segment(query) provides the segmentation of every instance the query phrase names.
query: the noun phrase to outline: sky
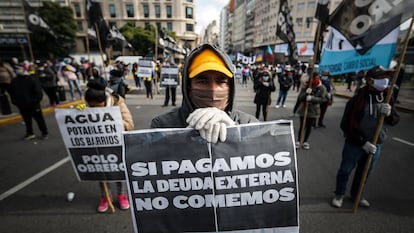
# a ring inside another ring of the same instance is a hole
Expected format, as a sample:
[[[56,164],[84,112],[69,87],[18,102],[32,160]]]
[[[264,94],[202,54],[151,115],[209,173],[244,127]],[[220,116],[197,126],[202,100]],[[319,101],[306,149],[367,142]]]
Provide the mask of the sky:
[[[229,0],[196,0],[196,10],[195,14],[196,18],[196,22],[197,22],[195,30],[196,30],[196,33],[200,33],[202,29],[206,28],[207,25],[214,20],[216,20],[218,25],[219,23],[220,13],[224,6],[226,6],[229,2]]]

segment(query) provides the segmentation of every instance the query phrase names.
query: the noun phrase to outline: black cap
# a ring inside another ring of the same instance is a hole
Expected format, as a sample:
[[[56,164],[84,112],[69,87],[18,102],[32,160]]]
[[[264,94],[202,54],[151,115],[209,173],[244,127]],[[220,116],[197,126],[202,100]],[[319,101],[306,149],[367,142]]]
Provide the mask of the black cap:
[[[385,68],[382,66],[378,65],[368,70],[366,76],[369,77],[374,78],[378,78],[382,77],[386,75],[389,75],[393,73],[393,71]]]

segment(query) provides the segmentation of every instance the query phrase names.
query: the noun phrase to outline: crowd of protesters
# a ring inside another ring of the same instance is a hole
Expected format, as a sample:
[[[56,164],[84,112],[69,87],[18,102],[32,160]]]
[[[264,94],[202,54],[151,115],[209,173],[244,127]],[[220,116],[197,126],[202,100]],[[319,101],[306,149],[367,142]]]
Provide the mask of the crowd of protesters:
[[[234,92],[236,85],[246,89],[250,87],[255,93],[253,101],[256,106],[255,118],[249,115],[248,122],[268,121],[268,107],[272,105],[271,94],[276,91],[275,104],[276,109],[288,107],[286,101],[290,90],[298,92],[296,103],[292,108],[294,113],[299,116],[299,125],[297,137],[296,148],[310,150],[310,137],[312,128],[326,128],[324,117],[328,108],[333,102],[334,86],[329,72],[310,68],[305,64],[267,66],[263,64],[257,65],[232,64],[217,47],[204,44],[185,61],[189,63],[184,64],[183,77],[188,89],[182,90],[184,96],[183,105],[162,116],[153,119],[151,127],[185,127],[189,125],[198,129],[195,122],[214,112],[216,118],[220,115],[220,133],[213,135],[200,128],[200,134],[210,142],[225,141],[224,127],[235,123],[228,115],[232,106],[237,101],[222,93]],[[152,85],[158,85],[156,77],[160,76],[161,64],[157,63],[149,77],[138,77],[138,63],[128,65],[121,62],[106,61],[104,68],[84,60],[78,65],[72,58],[53,62],[49,60],[31,63],[26,61],[20,62],[13,58],[10,62],[0,61],[0,82],[2,101],[2,114],[10,114],[7,92],[12,103],[16,105],[25,122],[26,128],[25,141],[36,137],[33,131],[32,118],[36,121],[44,139],[48,138],[48,129],[42,114],[40,102],[45,92],[51,107],[59,106],[62,101],[67,101],[58,93],[62,86],[68,87],[71,100],[85,99],[85,91],[90,94],[92,89],[82,90],[81,83],[92,83],[103,93],[109,91],[111,96],[115,96],[124,101],[129,87],[125,80],[130,68],[137,89],[146,88],[146,97],[153,99]],[[389,124],[394,125],[399,121],[392,103],[384,103],[384,94],[390,78],[389,71],[381,67],[375,67],[365,72],[346,74],[343,79],[347,82],[347,90],[351,92],[351,81],[356,82],[355,96],[348,102],[341,123],[341,128],[345,135],[345,142],[342,161],[337,174],[337,184],[334,197],[330,204],[335,207],[341,207],[346,190],[346,184],[351,171],[358,165],[350,195],[354,198],[361,178],[361,167],[366,161],[367,154],[371,153],[375,155],[370,172],[381,151],[382,141],[376,145],[371,144],[373,133],[380,114],[384,114]],[[188,121],[178,123],[176,114],[186,110]],[[223,105],[215,105],[206,102],[209,97],[223,99]],[[97,212],[105,212],[108,208],[106,203],[100,204]],[[371,204],[363,197],[359,205],[367,207]],[[122,196],[123,209],[129,208],[126,197]],[[175,90],[172,94],[172,105],[175,106]],[[168,106],[169,97],[166,96],[164,106]],[[92,106],[93,99],[86,100]],[[120,195],[125,195],[123,189]],[[163,122],[168,118],[170,122]],[[215,90],[216,87],[224,90]],[[206,64],[215,63],[211,66]],[[355,133],[360,131],[361,135]]]

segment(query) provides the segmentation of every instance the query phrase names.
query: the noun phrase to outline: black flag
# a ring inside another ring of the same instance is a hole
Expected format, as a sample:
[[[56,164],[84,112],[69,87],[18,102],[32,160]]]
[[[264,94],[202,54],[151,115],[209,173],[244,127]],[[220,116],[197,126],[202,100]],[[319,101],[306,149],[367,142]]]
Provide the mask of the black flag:
[[[86,3],[86,9],[89,26],[89,28],[92,28],[95,32],[97,26],[99,31],[99,36],[101,43],[104,48],[108,46],[111,38],[110,30],[103,16],[100,4],[99,2],[92,0],[87,0]]]
[[[317,8],[315,14],[315,18],[319,20],[324,23],[328,23],[327,22],[329,18],[329,0],[318,0]]]
[[[351,44],[355,47],[360,54],[364,54],[366,52],[380,40],[406,20],[412,17],[412,10],[414,7],[414,0],[383,1],[366,1],[344,0],[332,14],[329,20],[329,24],[336,29],[348,39]]]
[[[277,28],[276,35],[283,41],[288,44],[289,52],[289,58],[290,64],[296,64],[298,59],[298,52],[296,43],[295,38],[295,34],[293,28],[293,20],[291,14],[290,16],[290,11],[287,0],[281,0],[280,2],[280,6],[278,15],[277,20]]]
[[[320,59],[320,52],[321,54],[324,39],[323,38],[324,32],[326,29],[326,25],[329,19],[329,0],[318,0],[318,3],[317,8],[315,14],[315,18],[319,20],[320,25],[319,38],[317,34],[316,36],[315,34],[314,45],[314,52],[316,55],[314,63],[319,63]],[[316,40],[318,37],[319,39],[318,41]]]
[[[26,19],[27,25],[30,30],[34,31],[38,30],[39,31],[45,31],[49,33],[51,35],[56,38],[56,36],[54,32],[49,26],[43,19],[41,16],[39,16],[35,8],[31,7],[29,3],[25,0],[23,0],[23,5]]]

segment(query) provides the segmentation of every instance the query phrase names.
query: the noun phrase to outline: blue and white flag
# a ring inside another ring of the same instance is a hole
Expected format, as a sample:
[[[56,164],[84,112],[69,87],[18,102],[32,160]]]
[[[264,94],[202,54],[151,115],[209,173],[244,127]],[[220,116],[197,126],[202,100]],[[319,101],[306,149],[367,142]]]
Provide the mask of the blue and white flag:
[[[376,65],[381,65],[385,67],[389,66],[391,60],[395,50],[397,38],[399,33],[399,26],[372,47],[365,54],[361,54],[356,50],[360,47],[354,48],[353,46],[342,34],[335,29],[331,28],[327,39],[324,45],[318,71],[329,71],[331,75],[335,75],[366,70],[371,68]]]

